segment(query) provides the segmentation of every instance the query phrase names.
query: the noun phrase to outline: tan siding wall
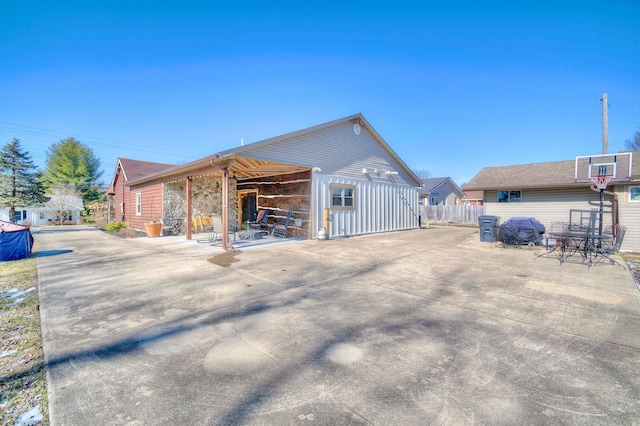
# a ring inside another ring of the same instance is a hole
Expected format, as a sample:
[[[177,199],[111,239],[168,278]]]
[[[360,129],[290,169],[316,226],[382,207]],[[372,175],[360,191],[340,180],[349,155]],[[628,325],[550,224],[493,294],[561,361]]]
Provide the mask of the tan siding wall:
[[[619,185],[615,187],[619,198],[619,212],[621,225],[627,226],[627,230],[625,234],[621,248],[622,251],[627,251],[640,252],[640,203],[636,202],[633,203],[629,202],[629,197],[628,186]]]
[[[572,190],[522,190],[522,202],[508,203],[497,203],[497,191],[486,191],[484,200],[485,214],[500,217],[499,223],[503,223],[510,218],[519,216],[534,217],[548,228],[553,221],[569,221],[570,209],[584,210],[599,209],[600,194],[588,189]],[[603,225],[611,224],[611,195],[605,195]]]

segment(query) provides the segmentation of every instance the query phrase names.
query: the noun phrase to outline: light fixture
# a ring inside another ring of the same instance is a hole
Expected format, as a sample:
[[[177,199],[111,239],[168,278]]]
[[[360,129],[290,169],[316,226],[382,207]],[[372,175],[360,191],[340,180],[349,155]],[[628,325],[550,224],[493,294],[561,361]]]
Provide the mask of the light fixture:
[[[316,167],[313,168],[313,171],[316,172],[320,172],[321,170],[321,168],[316,166]]]
[[[394,171],[388,171],[384,173],[387,175],[398,175],[398,172]]]

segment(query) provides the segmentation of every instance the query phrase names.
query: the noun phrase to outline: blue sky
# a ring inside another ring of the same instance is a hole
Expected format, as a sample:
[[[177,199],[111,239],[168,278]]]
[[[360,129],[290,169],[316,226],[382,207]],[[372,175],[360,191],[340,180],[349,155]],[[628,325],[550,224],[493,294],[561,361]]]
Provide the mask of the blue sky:
[[[0,144],[6,144],[17,136],[39,166],[44,166],[45,152],[51,144],[71,135],[92,148],[105,169],[103,180],[109,183],[118,157],[170,163],[184,163],[240,144],[260,140],[360,112],[413,170],[429,170],[433,177],[451,176],[458,185],[470,180],[482,167],[572,159],[579,155],[598,154],[602,149],[602,94],[608,93],[609,152],[618,151],[640,126],[640,1],[523,2],[291,1],[189,1],[173,2],[151,1],[39,2],[0,0]]]

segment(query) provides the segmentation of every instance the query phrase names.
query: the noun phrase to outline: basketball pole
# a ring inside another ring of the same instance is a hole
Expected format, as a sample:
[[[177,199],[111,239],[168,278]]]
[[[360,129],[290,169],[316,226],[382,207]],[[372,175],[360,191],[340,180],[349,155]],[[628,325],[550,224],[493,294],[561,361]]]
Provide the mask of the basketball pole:
[[[600,238],[598,242],[598,248],[600,248],[603,229],[603,214],[604,194],[604,189],[600,189],[600,196],[599,217],[599,236]]]

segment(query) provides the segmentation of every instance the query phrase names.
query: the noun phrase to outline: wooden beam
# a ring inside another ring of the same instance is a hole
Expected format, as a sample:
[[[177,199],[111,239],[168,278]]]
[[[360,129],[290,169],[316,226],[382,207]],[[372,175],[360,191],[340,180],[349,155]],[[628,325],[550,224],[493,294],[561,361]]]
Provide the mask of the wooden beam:
[[[191,241],[192,237],[192,176],[187,176],[186,181],[186,239]]]
[[[222,183],[222,190],[223,194],[222,201],[223,206],[222,207],[222,246],[223,250],[227,250],[228,246],[229,230],[228,210],[229,190],[229,171],[227,166],[221,169],[223,174]]]

